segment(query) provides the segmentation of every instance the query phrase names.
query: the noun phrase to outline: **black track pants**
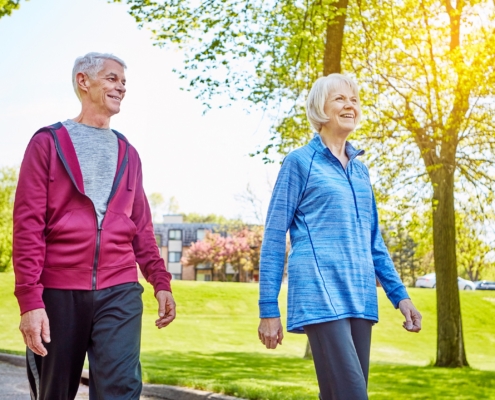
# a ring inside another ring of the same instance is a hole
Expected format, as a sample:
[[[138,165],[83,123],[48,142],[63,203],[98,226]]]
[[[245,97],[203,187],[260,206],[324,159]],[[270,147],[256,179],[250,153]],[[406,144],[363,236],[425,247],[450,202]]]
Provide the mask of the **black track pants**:
[[[43,295],[51,333],[51,342],[45,344],[49,355],[42,357],[35,354],[27,348],[27,367],[32,399],[41,400],[67,400],[75,398],[78,388],[86,353],[88,353],[90,368],[90,400],[139,399],[142,387],[139,356],[140,350],[141,324],[143,307],[141,296],[143,289],[139,283],[128,283],[101,290],[91,291],[45,289]]]
[[[367,387],[371,339],[372,321],[361,319],[348,318],[324,323],[304,326],[304,330],[308,337],[312,351],[320,392],[320,398],[324,400],[368,400]]]

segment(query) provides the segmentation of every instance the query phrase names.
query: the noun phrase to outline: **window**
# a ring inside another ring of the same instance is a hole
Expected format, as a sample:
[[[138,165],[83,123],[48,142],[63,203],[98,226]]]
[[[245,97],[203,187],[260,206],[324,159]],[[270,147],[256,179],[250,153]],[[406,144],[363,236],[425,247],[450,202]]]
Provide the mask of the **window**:
[[[181,256],[181,252],[169,252],[168,255],[168,261],[171,262],[180,262]]]
[[[172,274],[172,279],[175,280],[181,280],[182,278],[181,274]]]
[[[197,229],[196,233],[196,237],[197,241],[199,241],[203,240],[206,234],[206,230],[202,228],[198,229]]]
[[[169,230],[169,239],[172,240],[181,240],[182,238],[182,231],[180,230],[175,229],[173,230]]]

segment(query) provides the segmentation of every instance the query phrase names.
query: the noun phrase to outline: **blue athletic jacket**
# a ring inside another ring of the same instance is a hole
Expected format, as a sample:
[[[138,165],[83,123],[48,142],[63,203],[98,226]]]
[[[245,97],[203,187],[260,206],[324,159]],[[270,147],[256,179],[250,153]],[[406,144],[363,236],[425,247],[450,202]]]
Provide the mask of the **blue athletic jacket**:
[[[286,244],[286,232],[290,229],[291,250],[288,261],[288,305],[287,328],[289,332],[302,333],[305,325],[319,323],[351,317],[378,321],[376,276],[396,309],[401,299],[410,298],[394,267],[379,230],[377,210],[367,168],[356,157],[364,153],[346,142],[346,150],[349,160],[346,169],[324,144],[319,134],[315,134],[310,143],[290,153],[284,160],[272,195],[266,222],[260,262],[260,318],[279,317],[278,297],[283,275]]]

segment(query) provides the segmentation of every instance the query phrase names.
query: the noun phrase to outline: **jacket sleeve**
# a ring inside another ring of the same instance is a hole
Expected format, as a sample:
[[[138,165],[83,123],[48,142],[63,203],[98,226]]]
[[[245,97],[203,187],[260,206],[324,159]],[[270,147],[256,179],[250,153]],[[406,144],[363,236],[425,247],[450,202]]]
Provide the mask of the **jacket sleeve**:
[[[171,275],[166,269],[165,263],[159,252],[154,233],[150,209],[143,187],[141,163],[138,157],[138,164],[136,182],[135,196],[131,218],[137,228],[135,236],[133,240],[133,247],[137,263],[139,264],[142,273],[146,280],[153,285],[155,294],[161,290],[171,291]]]
[[[260,263],[260,293],[259,302],[260,318],[269,318],[280,317],[280,312],[278,304],[278,297],[283,276],[286,250],[286,234],[292,222],[302,194],[307,177],[296,157],[290,154],[283,162],[273,191],[266,219],[264,236],[262,244]]]
[[[379,228],[379,221],[375,198],[375,197],[372,191],[371,242],[372,255],[376,275],[378,279],[385,291],[387,296],[396,309],[401,300],[410,298],[407,291],[398,274],[388,252]]]
[[[46,246],[45,237],[49,168],[49,158],[47,152],[36,139],[32,139],[27,148],[21,166],[14,204],[13,221],[13,261],[15,277],[15,292],[20,308],[21,314],[31,310],[45,307],[42,299],[43,287],[40,282],[40,278],[44,263]]]

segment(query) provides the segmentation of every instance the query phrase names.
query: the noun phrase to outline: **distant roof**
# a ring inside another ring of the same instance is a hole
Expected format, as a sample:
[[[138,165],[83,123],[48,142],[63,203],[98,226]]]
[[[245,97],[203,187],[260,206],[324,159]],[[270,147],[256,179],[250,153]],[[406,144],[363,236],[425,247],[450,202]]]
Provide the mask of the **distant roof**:
[[[162,239],[162,246],[168,246],[168,230],[182,230],[182,246],[190,246],[194,242],[196,242],[197,238],[196,233],[198,229],[205,229],[214,232],[218,230],[219,226],[218,224],[210,223],[153,223],[155,235],[161,235]]]

